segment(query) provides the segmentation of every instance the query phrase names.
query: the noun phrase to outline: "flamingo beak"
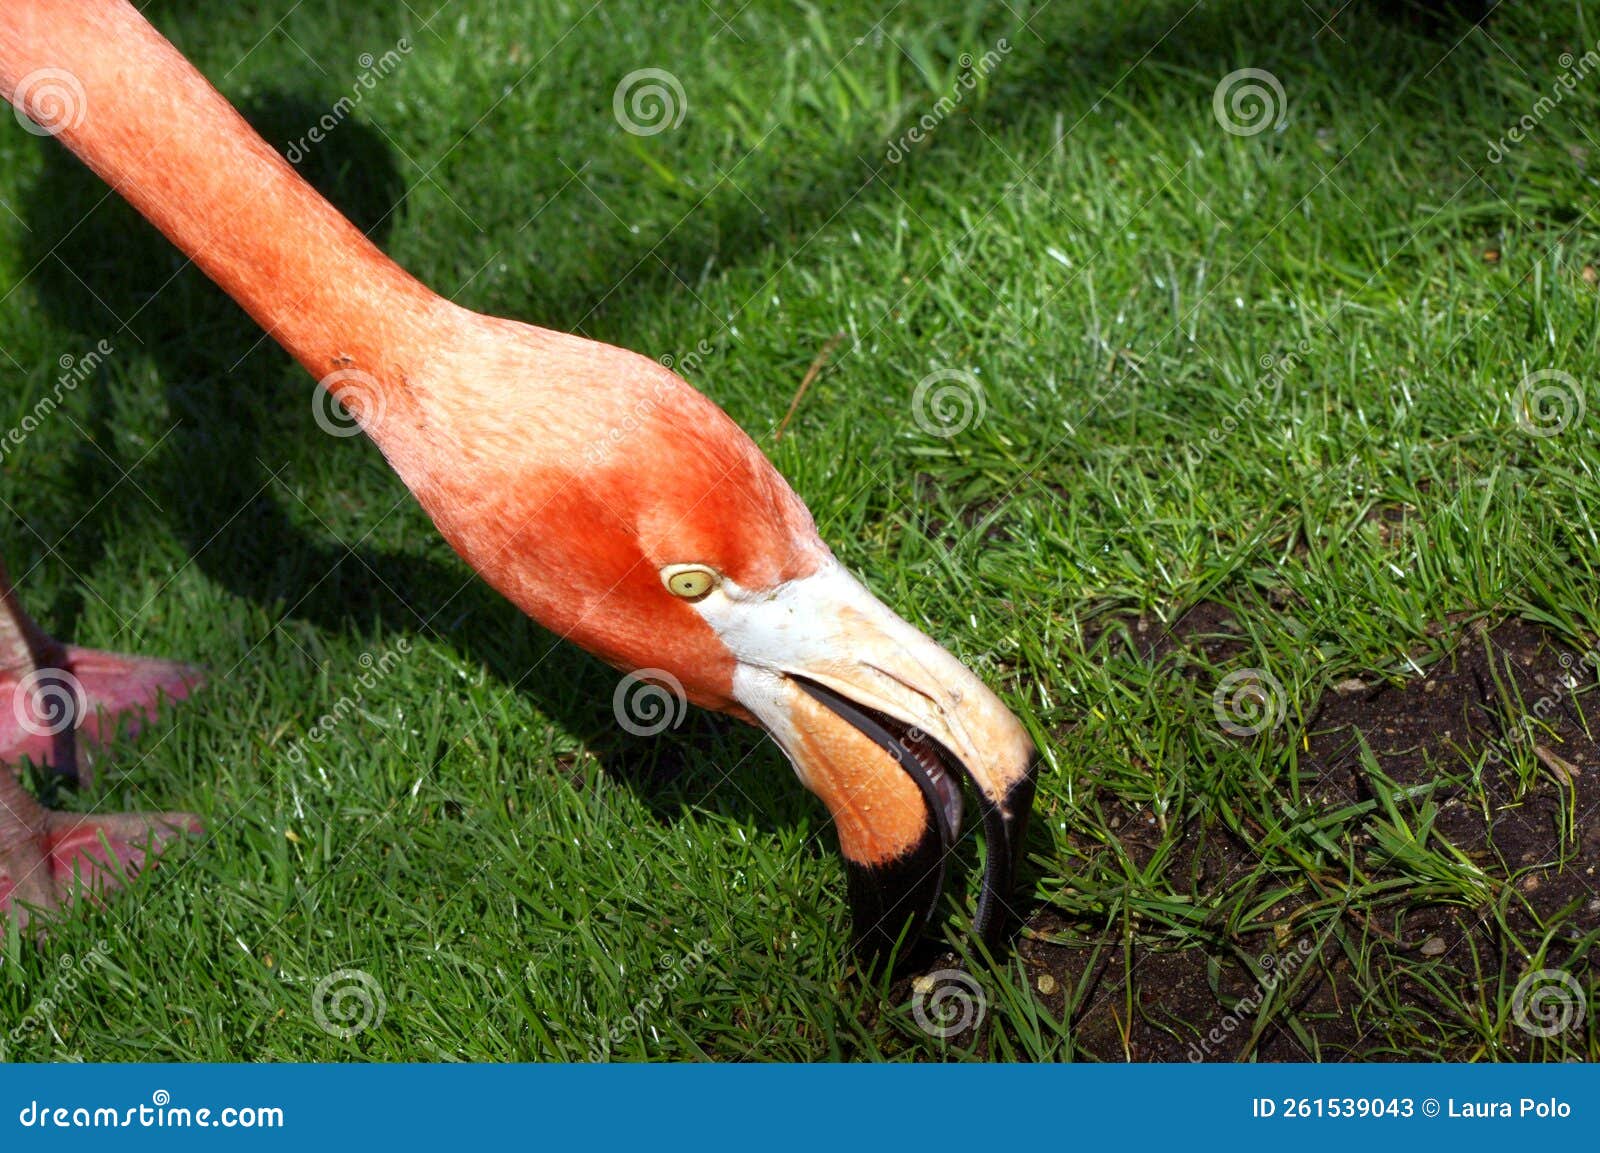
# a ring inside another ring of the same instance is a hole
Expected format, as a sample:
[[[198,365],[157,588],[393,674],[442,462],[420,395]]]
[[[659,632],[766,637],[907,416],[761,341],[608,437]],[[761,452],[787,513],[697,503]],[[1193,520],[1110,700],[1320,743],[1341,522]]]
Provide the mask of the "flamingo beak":
[[[870,957],[916,937],[932,919],[940,897],[946,863],[962,836],[964,780],[976,794],[986,845],[986,859],[973,930],[992,940],[1006,924],[1035,785],[1039,754],[1021,723],[979,679],[944,649],[895,614],[831,558],[822,569],[749,603],[719,630],[738,660],[733,693],[783,747],[802,781],[832,813],[846,862],[857,943]]]

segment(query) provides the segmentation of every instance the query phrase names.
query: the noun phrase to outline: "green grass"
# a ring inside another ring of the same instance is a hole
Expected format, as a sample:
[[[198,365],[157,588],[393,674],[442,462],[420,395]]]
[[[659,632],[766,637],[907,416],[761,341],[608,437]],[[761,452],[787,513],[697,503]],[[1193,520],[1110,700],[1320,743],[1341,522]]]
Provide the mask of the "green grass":
[[[1328,687],[1352,676],[1405,680],[1473,641],[1470,621],[1527,615],[1583,649],[1599,631],[1600,394],[1596,394],[1600,75],[1588,77],[1497,165],[1485,153],[1600,33],[1600,5],[1509,6],[1482,32],[1392,22],[1318,3],[978,3],[682,5],[453,1],[439,14],[309,0],[264,10],[153,2],[151,18],[280,147],[295,139],[403,35],[414,48],[302,166],[401,263],[459,303],[667,356],[763,442],[847,565],[1003,692],[1046,749],[1026,898],[1110,958],[1111,978],[1044,998],[1014,957],[975,963],[991,1005],[979,1055],[1054,1059],[1119,1056],[1081,1044],[1076,1023],[1096,999],[1131,1018],[1149,951],[1260,952],[1248,942],[1312,925],[1363,993],[1343,1009],[1368,1055],[1529,1056],[1507,1010],[1523,962],[1375,963],[1373,926],[1423,905],[1482,915],[1504,903],[1520,866],[1480,870],[1419,824],[1423,799],[1381,786],[1365,808],[1316,811],[1296,765],[1313,707]],[[303,373],[53,142],[27,133],[0,122],[0,424],[15,426],[52,384],[59,360],[110,338],[116,352],[0,467],[0,549],[45,626],[80,643],[202,660],[214,674],[204,694],[131,743],[91,790],[50,789],[60,806],[194,809],[210,832],[104,910],[65,923],[41,951],[12,938],[0,968],[0,1024],[57,1001],[5,1045],[15,1059],[366,1059],[913,1058],[966,1055],[917,1029],[903,991],[855,972],[827,816],[756,733],[699,716],[655,743],[623,740],[610,714],[613,674],[529,624],[469,577],[368,443],[321,434]],[[1242,652],[1201,673],[1141,658],[1126,621],[1168,622],[1209,601],[1242,622]],[[1264,668],[1284,688],[1286,722],[1252,740],[1229,737],[1212,714],[1215,675]],[[619,129],[611,97],[624,72],[669,69],[688,99],[682,124],[646,138]],[[1211,98],[1224,74],[1267,69],[1287,94],[1283,125],[1250,137],[1222,131]],[[917,381],[943,368],[977,375],[983,418],[950,439],[927,435],[911,414]],[[369,973],[387,1000],[382,1025],[342,1040],[311,1012],[317,982],[345,968]],[[1518,381],[1560,367],[1587,391],[1589,416],[1547,439],[1518,428]],[[1011,50],[897,165],[885,153],[1002,36]],[[1580,905],[1514,943],[1531,960],[1557,943],[1586,982],[1595,934]],[[1198,888],[1176,850],[1204,836],[1233,842],[1250,866]],[[409,647],[299,764],[290,752],[378,657]],[[781,441],[770,438],[807,366],[836,333],[846,334]],[[1264,1018],[1315,1054],[1315,1026],[1280,998]],[[1530,1050],[1540,1057],[1596,1055],[1590,1024]],[[1406,509],[1406,533],[1379,535],[1372,512]],[[1182,1046],[1227,1010],[1172,1026]],[[1122,819],[1151,829],[1131,852]]]

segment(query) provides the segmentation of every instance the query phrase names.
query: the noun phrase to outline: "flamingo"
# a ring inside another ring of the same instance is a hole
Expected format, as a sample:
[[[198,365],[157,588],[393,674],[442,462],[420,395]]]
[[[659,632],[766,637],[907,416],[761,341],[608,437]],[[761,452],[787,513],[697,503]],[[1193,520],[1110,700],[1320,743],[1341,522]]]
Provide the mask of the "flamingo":
[[[987,848],[973,931],[993,937],[1005,920],[1040,758],[1025,728],[992,691],[944,649],[891,611],[835,559],[802,501],[745,433],[711,401],[657,361],[614,346],[466,310],[437,295],[394,263],[309,186],[126,0],[9,0],[0,11],[0,95],[68,147],[202,269],[353,414],[453,548],[488,583],[542,625],[619,668],[677,682],[687,700],[764,728],[831,815],[845,861],[855,940],[871,953],[921,931],[936,912],[947,859],[962,833],[964,781],[977,795]],[[77,649],[52,640],[28,615],[0,569],[0,692],[10,688],[16,723],[0,727],[0,762],[27,755],[84,778],[96,737],[196,688],[200,673],[186,664]],[[55,911],[84,893],[99,898],[199,821],[185,813],[74,815],[44,810],[0,764],[0,912]]]

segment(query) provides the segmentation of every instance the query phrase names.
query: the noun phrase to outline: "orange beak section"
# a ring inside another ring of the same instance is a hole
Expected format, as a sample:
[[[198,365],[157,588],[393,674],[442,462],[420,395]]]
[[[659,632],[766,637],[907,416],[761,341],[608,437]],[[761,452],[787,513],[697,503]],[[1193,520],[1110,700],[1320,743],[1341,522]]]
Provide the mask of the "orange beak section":
[[[944,649],[891,611],[831,560],[829,566],[730,616],[720,632],[740,663],[733,694],[764,724],[787,753],[803,783],[822,800],[834,818],[850,878],[851,901],[858,943],[869,953],[881,953],[925,929],[938,906],[946,864],[963,836],[963,786],[975,792],[987,854],[973,930],[993,939],[1007,921],[1039,764],[1037,749],[1020,722],[980,680]]]
[[[839,715],[793,680],[786,689],[796,732],[794,758],[806,784],[825,804],[834,820],[841,850],[850,861],[869,867],[885,867],[909,853],[927,834],[933,815],[918,784],[876,739],[849,723],[841,724]]]

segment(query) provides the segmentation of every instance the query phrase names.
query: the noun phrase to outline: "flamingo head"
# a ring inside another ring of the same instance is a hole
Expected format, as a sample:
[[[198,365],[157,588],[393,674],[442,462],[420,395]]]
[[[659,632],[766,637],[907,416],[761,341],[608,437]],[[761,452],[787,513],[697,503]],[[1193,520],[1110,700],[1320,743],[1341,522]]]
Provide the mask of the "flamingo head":
[[[542,624],[640,679],[765,728],[833,818],[847,868],[858,944],[874,954],[926,926],[938,904],[946,861],[963,832],[963,785],[974,791],[986,840],[986,863],[973,929],[991,935],[1004,921],[1032,799],[1038,754],[1025,729],[994,693],[948,652],[890,610],[838,562],[819,535],[809,510],[748,436],[713,403],[656,361],[615,348],[497,321],[495,340],[476,354],[480,381],[499,381],[492,404],[479,397],[458,412],[496,415],[468,430],[465,414],[432,423],[453,426],[454,475],[478,476],[468,488],[443,493],[412,482],[447,538],[489,581]]]

